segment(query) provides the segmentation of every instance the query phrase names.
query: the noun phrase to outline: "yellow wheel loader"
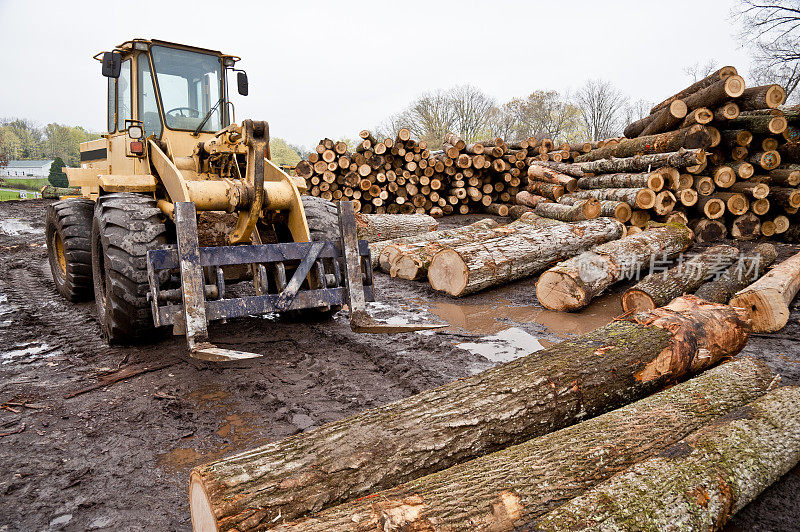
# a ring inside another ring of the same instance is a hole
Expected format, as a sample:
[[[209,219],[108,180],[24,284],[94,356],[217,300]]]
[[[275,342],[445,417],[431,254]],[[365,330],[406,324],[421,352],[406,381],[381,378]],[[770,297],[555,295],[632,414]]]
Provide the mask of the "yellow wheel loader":
[[[337,205],[318,198],[300,195],[306,188],[303,178],[291,177],[270,161],[268,123],[248,119],[237,125],[226,81],[235,71],[239,95],[248,95],[247,73],[234,67],[240,58],[211,50],[154,40],[134,39],[96,56],[108,81],[108,133],[101,139],[81,144],[81,168],[65,168],[71,187],[80,187],[80,197],[65,198],[47,208],[46,237],[50,265],[57,290],[71,302],[94,298],[102,332],[111,344],[150,339],[155,328],[172,325],[174,334],[186,334],[192,357],[214,361],[253,358],[257,354],[221,349],[208,342],[208,321],[278,312],[330,313],[348,305],[352,329],[358,332],[401,332],[431,328],[424,325],[389,325],[377,323],[367,314],[365,302],[374,300],[368,243],[357,240],[352,203],[342,201]]]

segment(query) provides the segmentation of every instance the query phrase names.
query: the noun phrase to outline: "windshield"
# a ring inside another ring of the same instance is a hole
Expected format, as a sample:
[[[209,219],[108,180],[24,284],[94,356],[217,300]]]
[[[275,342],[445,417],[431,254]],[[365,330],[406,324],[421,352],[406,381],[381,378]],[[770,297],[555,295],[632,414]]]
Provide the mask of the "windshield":
[[[160,46],[152,46],[151,50],[157,80],[164,110],[166,124],[168,128],[194,131],[208,117],[201,131],[214,132],[222,128],[222,112],[223,106],[220,102],[222,91],[221,59],[217,56]]]

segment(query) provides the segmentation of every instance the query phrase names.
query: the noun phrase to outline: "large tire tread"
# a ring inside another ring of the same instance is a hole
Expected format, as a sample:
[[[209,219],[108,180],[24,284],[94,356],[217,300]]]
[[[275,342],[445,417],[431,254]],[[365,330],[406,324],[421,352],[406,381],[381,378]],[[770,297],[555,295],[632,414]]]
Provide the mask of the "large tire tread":
[[[69,301],[76,302],[92,300],[93,288],[91,256],[91,243],[90,236],[95,205],[93,200],[82,198],[67,198],[50,204],[46,212],[45,228],[48,257],[54,282],[59,293]],[[56,258],[55,239],[56,235],[61,239],[66,266],[66,273],[62,275]]]

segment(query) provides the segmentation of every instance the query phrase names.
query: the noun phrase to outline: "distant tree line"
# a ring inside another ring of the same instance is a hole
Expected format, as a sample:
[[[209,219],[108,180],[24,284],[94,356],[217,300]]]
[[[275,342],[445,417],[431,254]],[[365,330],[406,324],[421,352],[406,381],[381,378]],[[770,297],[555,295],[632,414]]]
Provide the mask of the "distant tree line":
[[[0,119],[0,153],[5,159],[12,160],[50,159],[60,158],[69,166],[79,166],[79,143],[99,138],[99,134],[90,132],[80,126],[74,127],[52,123],[42,127],[37,125],[31,121],[23,119]]]

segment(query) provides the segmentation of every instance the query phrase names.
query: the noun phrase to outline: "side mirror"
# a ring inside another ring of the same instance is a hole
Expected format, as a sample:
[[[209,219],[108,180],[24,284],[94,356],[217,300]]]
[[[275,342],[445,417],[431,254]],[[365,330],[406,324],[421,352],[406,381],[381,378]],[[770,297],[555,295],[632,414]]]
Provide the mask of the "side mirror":
[[[111,78],[117,78],[120,76],[122,59],[121,58],[121,54],[117,52],[104,52],[102,58],[102,75]]]
[[[240,71],[237,74],[237,79],[238,93],[243,96],[247,96],[249,91],[248,86],[248,78],[246,72]]]

